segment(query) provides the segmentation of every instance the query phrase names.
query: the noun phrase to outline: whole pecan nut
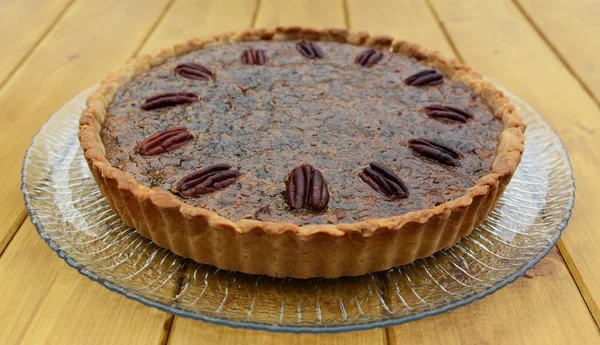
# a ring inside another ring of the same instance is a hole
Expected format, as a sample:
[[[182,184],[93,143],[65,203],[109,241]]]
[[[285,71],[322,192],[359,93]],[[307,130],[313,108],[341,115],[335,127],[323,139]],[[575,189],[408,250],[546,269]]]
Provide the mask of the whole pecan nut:
[[[378,193],[388,200],[393,201],[401,199],[408,198],[409,194],[410,194],[407,186],[392,170],[378,163],[373,162],[359,174],[360,178]]]
[[[188,129],[184,127],[175,127],[177,128],[172,128],[153,134],[140,143],[135,149],[135,153],[145,156],[151,156],[169,152],[181,147],[194,140],[194,136],[190,133]]]
[[[296,209],[301,208],[312,209],[318,211],[325,209],[329,201],[329,194],[326,182],[321,172],[310,165],[303,165],[293,169],[288,178],[286,185],[286,201],[290,207]]]
[[[465,123],[469,119],[473,117],[471,114],[464,110],[454,107],[450,106],[434,105],[431,105],[423,107],[423,111],[429,116],[436,119],[441,119],[454,121],[461,122]]]
[[[365,67],[369,68],[373,66],[383,59],[383,54],[381,51],[377,51],[371,48],[369,48],[360,53],[355,59],[355,64],[357,64],[363,67]]]
[[[321,47],[315,43],[313,42],[308,42],[303,40],[301,41],[296,43],[296,49],[304,56],[309,59],[320,59],[324,58],[324,53]]]
[[[460,166],[459,157],[462,155],[457,150],[435,141],[423,138],[415,138],[408,141],[410,149],[417,154],[431,159],[436,161],[439,163],[451,166]]]
[[[194,63],[183,63],[175,67],[174,71],[181,76],[185,78],[197,80],[208,80],[212,78],[213,74],[211,70],[204,66],[200,64]]]
[[[406,79],[405,80],[405,84],[416,87],[421,86],[429,86],[438,85],[443,83],[443,75],[433,69],[429,69],[414,74]]]
[[[188,197],[192,197],[213,192],[224,188],[236,182],[241,173],[236,170],[231,170],[231,165],[227,164],[217,164],[192,173],[181,179],[176,188],[181,195]]]
[[[146,99],[144,104],[140,107],[144,110],[151,110],[171,106],[196,102],[199,98],[197,94],[189,92],[176,92],[174,93],[165,93],[156,95]]]
[[[243,63],[250,65],[263,65],[267,63],[268,62],[268,58],[264,50],[258,49],[256,50],[252,48],[248,48],[250,49],[245,50],[242,55],[241,58]]]

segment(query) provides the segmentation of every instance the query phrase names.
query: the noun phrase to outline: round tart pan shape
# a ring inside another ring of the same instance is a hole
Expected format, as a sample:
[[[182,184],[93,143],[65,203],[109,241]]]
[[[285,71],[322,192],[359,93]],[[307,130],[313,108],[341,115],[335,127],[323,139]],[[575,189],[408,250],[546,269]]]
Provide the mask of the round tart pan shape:
[[[451,247],[481,223],[493,208],[509,182],[519,163],[523,152],[525,126],[514,108],[500,90],[468,67],[442,57],[439,53],[426,50],[417,45],[387,37],[371,37],[367,34],[335,29],[319,30],[295,27],[250,30],[243,32],[220,35],[207,39],[192,39],[161,50],[154,54],[137,57],[101,83],[99,90],[90,97],[80,121],[79,139],[91,172],[110,205],[126,224],[158,245],[200,263],[213,265],[221,269],[240,271],[245,273],[294,278],[355,276],[410,263],[417,259],[427,257],[440,250]],[[107,109],[117,91],[136,76],[174,57],[207,47],[241,41],[257,41],[262,40],[285,41],[331,41],[376,48],[394,54],[403,54],[441,72],[445,77],[466,86],[485,101],[495,116],[501,120],[503,128],[499,136],[495,157],[489,172],[481,178],[462,196],[434,207],[391,217],[341,224],[315,224],[299,226],[291,223],[269,222],[245,219],[233,221],[205,209],[183,202],[168,191],[149,188],[140,184],[129,174],[112,166],[105,155],[105,148],[99,134],[105,119]]]

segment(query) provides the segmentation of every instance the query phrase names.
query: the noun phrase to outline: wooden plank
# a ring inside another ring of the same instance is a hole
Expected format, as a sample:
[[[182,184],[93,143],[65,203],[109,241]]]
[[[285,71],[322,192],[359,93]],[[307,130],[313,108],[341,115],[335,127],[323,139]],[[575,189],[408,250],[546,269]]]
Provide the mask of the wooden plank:
[[[319,28],[346,28],[346,23],[343,0],[261,0],[255,24],[256,27],[274,27],[280,25],[288,26],[291,25],[298,25]]]
[[[350,28],[356,31],[366,31],[373,35],[386,35],[420,44],[430,49],[439,51],[446,56],[451,56],[455,54],[434,16],[424,1],[387,1],[375,0],[371,1],[353,0],[347,0],[348,13]]]
[[[8,0],[0,2],[0,47],[2,47],[2,57],[0,60],[0,86],[4,83],[10,74],[17,66],[31,51],[45,34],[61,16],[64,11],[72,1],[70,0],[58,0],[54,1],[40,0]]]
[[[66,265],[40,238],[31,223],[26,222],[4,253],[0,261],[0,300],[0,344],[162,344],[166,335],[165,328],[169,325],[171,318],[166,314],[125,298],[92,281]]]
[[[132,56],[159,16],[164,10],[167,3],[160,0],[131,0],[125,1],[83,0],[75,3],[68,9],[63,18],[51,31],[30,56],[0,90],[0,160],[2,164],[2,179],[0,179],[0,253],[2,251],[25,217],[26,213],[20,189],[20,177],[23,155],[32,137],[46,120],[49,115],[81,90],[99,81],[111,71],[116,69]],[[131,20],[131,15],[135,13],[135,20]]]
[[[564,60],[569,67],[590,91],[596,101],[600,104],[600,69],[597,64],[600,59],[600,47],[595,43],[600,35],[600,26],[597,21],[600,14],[600,2],[587,0],[573,0],[569,1],[553,0],[515,0],[528,18],[541,32],[544,37]]]
[[[390,328],[390,344],[443,344],[447,345],[488,344],[600,344],[600,334],[589,314],[581,297],[559,253],[554,249],[547,258],[528,272],[525,278],[519,279],[508,287],[468,306],[434,317],[396,327]]]
[[[569,152],[577,187],[575,205],[569,225],[559,242],[559,247],[596,321],[600,326],[600,262],[594,254],[600,252],[600,214],[597,210],[600,187],[596,180],[600,173],[600,148],[597,144],[600,140],[600,111],[597,105],[581,87],[578,81],[563,66],[551,49],[538,35],[515,5],[509,1],[461,1],[451,2],[435,0],[433,4],[439,16],[466,62],[480,72],[491,77],[520,96],[537,109],[559,134]]]
[[[174,321],[171,333],[169,338],[168,345],[205,344],[235,345],[240,344],[266,345],[270,344],[277,345],[281,344],[290,345],[304,345],[308,344],[315,345],[322,345],[385,344],[385,329],[336,334],[324,334],[320,335],[310,334],[273,333],[262,331],[254,331],[235,329],[176,317]]]

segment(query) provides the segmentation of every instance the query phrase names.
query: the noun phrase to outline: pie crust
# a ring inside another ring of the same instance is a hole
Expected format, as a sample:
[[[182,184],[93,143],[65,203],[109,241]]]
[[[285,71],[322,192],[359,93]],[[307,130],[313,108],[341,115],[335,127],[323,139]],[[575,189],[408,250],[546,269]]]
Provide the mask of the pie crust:
[[[150,55],[142,55],[133,59],[118,71],[109,75],[94,94],[90,96],[80,121],[79,139],[92,174],[113,210],[118,213],[126,224],[158,245],[200,263],[213,265],[221,269],[240,271],[245,273],[297,278],[355,276],[410,263],[417,259],[427,257],[438,251],[452,246],[482,223],[504,191],[519,163],[523,152],[525,127],[520,116],[500,90],[468,67],[414,44],[384,36],[376,36],[339,29],[321,30],[297,27],[280,27],[273,29],[256,29],[219,35],[204,39],[194,38],[164,49]],[[140,74],[172,58],[206,47],[237,41],[256,41],[261,40],[285,41],[294,40],[331,41],[376,48],[410,57],[436,69],[449,78],[468,87],[485,101],[495,116],[501,120],[503,128],[498,138],[496,153],[490,172],[481,178],[462,196],[433,208],[411,212],[397,216],[342,224],[320,224],[299,226],[291,223],[269,222],[244,219],[234,222],[205,209],[187,204],[165,190],[151,189],[138,183],[131,175],[112,166],[105,156],[105,148],[99,134],[109,105],[119,88]]]

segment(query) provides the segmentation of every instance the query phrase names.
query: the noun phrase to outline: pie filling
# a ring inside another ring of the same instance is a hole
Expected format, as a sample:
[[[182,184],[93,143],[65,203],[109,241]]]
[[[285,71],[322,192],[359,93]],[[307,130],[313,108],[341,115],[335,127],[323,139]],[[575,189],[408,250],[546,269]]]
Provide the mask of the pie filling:
[[[169,191],[191,205],[202,207],[234,221],[245,218],[298,224],[347,223],[374,218],[384,218],[433,207],[461,196],[490,170],[502,124],[491,112],[488,106],[468,88],[450,80],[431,68],[405,56],[347,44],[324,42],[261,42],[234,43],[206,48],[172,59],[136,77],[119,90],[108,108],[101,134],[109,163],[133,176],[140,184]]]

